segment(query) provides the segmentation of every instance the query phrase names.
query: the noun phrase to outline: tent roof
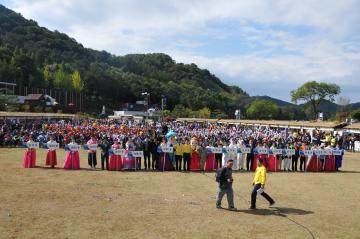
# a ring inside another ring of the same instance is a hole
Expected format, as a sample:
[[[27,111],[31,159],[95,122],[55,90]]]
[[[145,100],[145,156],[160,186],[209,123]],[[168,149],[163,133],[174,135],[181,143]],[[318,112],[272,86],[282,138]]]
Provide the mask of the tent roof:
[[[210,122],[226,124],[230,124],[253,125],[265,126],[282,127],[294,127],[321,128],[326,128],[331,129],[343,126],[345,124],[343,123],[332,121],[296,121],[274,120],[246,120],[224,119],[212,119],[190,118],[177,118],[177,121],[198,122]]]
[[[42,94],[28,94],[25,98],[25,100],[38,100],[44,95]]]
[[[41,118],[68,118],[74,118],[75,116],[74,114],[70,114],[54,113],[44,113],[26,112],[8,112],[0,111],[0,118]]]
[[[360,130],[360,122],[356,122],[358,123],[354,123],[345,127],[345,129],[349,129]]]

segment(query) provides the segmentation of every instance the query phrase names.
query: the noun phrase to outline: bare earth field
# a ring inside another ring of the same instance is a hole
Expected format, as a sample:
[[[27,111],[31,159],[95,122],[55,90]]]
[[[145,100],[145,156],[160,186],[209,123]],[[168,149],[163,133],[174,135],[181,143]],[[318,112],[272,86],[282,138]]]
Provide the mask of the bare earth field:
[[[276,201],[276,206],[270,209],[263,198],[258,198],[258,211],[248,211],[253,173],[235,173],[234,178],[235,203],[239,210],[235,212],[215,209],[215,196],[217,188],[213,173],[145,172],[111,172],[98,170],[94,171],[87,168],[86,151],[81,152],[81,165],[84,169],[77,171],[67,171],[60,169],[44,169],[45,150],[38,150],[37,169],[23,169],[21,165],[24,149],[0,149],[0,238],[157,238],[312,238],[360,238],[360,154],[347,153],[340,173],[269,173],[266,190]],[[62,167],[65,156],[64,150],[58,150],[58,166]],[[224,197],[223,206],[228,206]]]

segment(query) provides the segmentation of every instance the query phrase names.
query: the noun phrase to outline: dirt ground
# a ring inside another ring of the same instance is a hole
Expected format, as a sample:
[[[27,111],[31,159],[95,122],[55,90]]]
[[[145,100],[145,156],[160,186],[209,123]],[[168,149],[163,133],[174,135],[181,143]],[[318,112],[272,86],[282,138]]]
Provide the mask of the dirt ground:
[[[213,173],[145,172],[111,172],[98,170],[94,171],[87,168],[85,151],[81,153],[81,165],[84,169],[77,171],[65,171],[61,169],[44,169],[45,150],[38,150],[37,169],[23,169],[21,165],[24,149],[0,149],[0,238],[157,238],[313,238],[360,238],[360,185],[360,154],[347,153],[343,163],[342,173],[269,173],[266,190],[276,201],[275,207],[269,208],[264,198],[258,198],[258,211],[248,211],[253,173],[235,173],[234,189],[237,212],[215,209],[215,196],[217,188]],[[64,150],[58,150],[58,164],[62,167],[65,156]],[[222,206],[227,206],[225,197]]]

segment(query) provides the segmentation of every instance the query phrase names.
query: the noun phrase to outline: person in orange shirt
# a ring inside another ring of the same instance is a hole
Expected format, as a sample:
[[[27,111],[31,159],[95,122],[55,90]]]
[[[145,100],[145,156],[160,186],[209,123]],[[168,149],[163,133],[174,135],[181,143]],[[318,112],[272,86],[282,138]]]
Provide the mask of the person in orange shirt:
[[[300,145],[300,171],[305,171],[306,163],[306,157],[304,153],[304,151],[306,148],[305,143],[302,143],[301,147]]]

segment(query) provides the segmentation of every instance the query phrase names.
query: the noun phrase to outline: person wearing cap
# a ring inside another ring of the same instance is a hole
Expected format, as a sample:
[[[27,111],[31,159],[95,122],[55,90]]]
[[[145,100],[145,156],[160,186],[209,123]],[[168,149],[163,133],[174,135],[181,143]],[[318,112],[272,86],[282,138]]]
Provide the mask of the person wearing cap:
[[[216,181],[218,182],[219,188],[218,186],[218,191],[216,199],[216,208],[221,209],[221,203],[222,199],[225,194],[227,195],[228,206],[229,210],[234,211],[238,210],[234,207],[234,200],[233,202],[234,195],[232,187],[233,181],[232,173],[233,161],[234,160],[230,159],[226,161],[226,166],[225,166],[217,171],[216,176]]]
[[[250,209],[256,209],[256,198],[258,193],[262,195],[269,203],[271,207],[275,202],[268,194],[264,192],[265,185],[266,181],[266,172],[267,174],[266,168],[263,164],[263,159],[258,159],[257,163],[257,167],[256,169],[254,178],[253,183],[254,188],[251,194],[251,204]]]

